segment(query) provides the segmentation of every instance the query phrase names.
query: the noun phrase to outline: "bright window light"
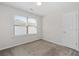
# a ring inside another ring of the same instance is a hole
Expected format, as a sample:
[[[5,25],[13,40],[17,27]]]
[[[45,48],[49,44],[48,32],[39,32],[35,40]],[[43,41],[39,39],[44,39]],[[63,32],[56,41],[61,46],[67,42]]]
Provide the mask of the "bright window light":
[[[15,16],[15,36],[21,35],[32,34],[37,34],[37,22],[35,18],[29,17],[17,16]]]

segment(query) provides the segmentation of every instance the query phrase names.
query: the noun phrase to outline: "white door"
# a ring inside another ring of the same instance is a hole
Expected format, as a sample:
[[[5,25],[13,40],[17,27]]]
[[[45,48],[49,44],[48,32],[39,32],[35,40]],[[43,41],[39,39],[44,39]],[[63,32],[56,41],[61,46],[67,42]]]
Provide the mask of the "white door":
[[[77,38],[77,22],[76,24],[77,17],[77,13],[75,12],[72,12],[64,14],[63,21],[63,37],[62,41],[65,46],[75,49],[77,49],[77,41],[78,43]]]

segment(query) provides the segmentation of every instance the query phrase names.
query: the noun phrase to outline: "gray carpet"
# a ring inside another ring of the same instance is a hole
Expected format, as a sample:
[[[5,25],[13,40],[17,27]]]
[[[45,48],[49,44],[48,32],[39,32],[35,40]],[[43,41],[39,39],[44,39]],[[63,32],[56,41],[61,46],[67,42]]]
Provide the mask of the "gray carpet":
[[[0,56],[78,56],[79,54],[79,52],[70,48],[69,48],[62,46],[52,43],[49,42],[44,40],[38,40],[30,43],[28,43],[21,45],[11,48],[0,51]]]

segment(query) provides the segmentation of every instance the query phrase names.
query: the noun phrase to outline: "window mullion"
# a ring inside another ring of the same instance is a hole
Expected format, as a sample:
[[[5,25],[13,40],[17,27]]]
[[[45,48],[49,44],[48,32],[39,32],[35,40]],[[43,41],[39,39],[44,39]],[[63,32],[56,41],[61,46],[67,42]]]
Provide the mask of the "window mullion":
[[[28,16],[27,19],[27,27],[26,25],[27,29],[27,35],[28,33]]]

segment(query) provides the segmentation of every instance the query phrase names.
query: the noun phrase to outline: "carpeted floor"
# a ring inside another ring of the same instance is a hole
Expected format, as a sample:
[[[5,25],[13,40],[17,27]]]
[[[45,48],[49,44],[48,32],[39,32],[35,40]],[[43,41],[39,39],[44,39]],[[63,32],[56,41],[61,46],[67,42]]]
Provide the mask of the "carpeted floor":
[[[11,48],[0,51],[0,56],[78,56],[79,54],[79,52],[74,50],[73,49],[62,46],[52,43],[49,42],[44,40],[39,40],[29,43],[21,45]]]

